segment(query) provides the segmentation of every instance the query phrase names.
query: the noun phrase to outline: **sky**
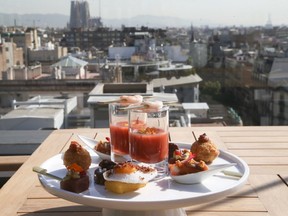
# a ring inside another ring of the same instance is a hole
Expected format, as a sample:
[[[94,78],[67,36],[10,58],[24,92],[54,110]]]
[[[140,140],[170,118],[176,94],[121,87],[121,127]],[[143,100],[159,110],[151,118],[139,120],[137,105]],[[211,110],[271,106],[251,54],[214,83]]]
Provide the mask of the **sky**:
[[[191,20],[193,24],[193,20],[202,21],[202,23],[211,22],[227,25],[241,25],[246,26],[261,25],[265,25],[270,17],[273,25],[288,25],[288,11],[287,13],[288,4],[288,0],[88,0],[91,16],[100,16],[104,19],[125,18],[129,18],[140,15],[168,16]],[[20,14],[35,13],[41,13],[48,14],[55,13],[67,15],[70,15],[70,4],[71,0],[0,0],[0,13],[16,13]]]

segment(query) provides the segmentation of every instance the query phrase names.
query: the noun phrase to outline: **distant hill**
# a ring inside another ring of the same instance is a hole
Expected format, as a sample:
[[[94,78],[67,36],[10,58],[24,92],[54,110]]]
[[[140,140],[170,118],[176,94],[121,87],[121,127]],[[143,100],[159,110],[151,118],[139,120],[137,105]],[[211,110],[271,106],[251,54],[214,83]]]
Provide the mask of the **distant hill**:
[[[119,28],[123,25],[128,26],[143,26],[163,28],[168,27],[189,27],[193,22],[193,25],[207,25],[208,22],[204,23],[206,21],[200,20],[189,20],[173,17],[165,17],[146,15],[142,15],[140,16],[136,16],[131,18],[117,19],[102,19],[104,26],[108,27]],[[35,26],[44,28],[47,27],[61,28],[66,27],[69,21],[69,16],[65,15],[57,14],[25,14],[21,15],[17,14],[10,14],[0,13],[0,25],[10,26],[19,25],[33,27]]]
[[[103,19],[103,22],[105,26],[119,27],[123,24],[127,26],[134,26],[136,27],[138,26],[159,27],[163,28],[168,27],[187,27],[191,25],[191,22],[192,21],[174,17],[165,17],[146,15],[141,15],[126,19]]]
[[[62,28],[66,26],[69,21],[69,16],[65,15],[57,14],[25,14],[21,15],[17,14],[8,14],[0,13],[0,25],[11,26],[17,25],[18,26],[23,26],[34,27],[34,26],[46,28],[44,27],[53,27],[58,28],[56,27]]]

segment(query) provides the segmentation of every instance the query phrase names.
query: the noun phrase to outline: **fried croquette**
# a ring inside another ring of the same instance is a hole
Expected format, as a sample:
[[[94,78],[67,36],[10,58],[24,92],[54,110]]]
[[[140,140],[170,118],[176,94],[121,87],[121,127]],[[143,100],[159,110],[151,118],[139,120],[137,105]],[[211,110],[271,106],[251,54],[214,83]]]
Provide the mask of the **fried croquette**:
[[[92,159],[88,151],[84,148],[77,142],[72,140],[68,150],[64,153],[63,162],[64,160],[64,165],[67,167],[71,166],[71,165],[76,163],[77,165],[81,166],[84,171],[88,170],[91,164]]]
[[[204,133],[205,134],[200,135],[197,141],[194,142],[191,147],[190,151],[194,154],[196,155],[194,159],[197,161],[201,161],[202,160],[207,164],[211,164],[215,158],[217,158],[220,153],[215,144],[210,140],[208,136]]]

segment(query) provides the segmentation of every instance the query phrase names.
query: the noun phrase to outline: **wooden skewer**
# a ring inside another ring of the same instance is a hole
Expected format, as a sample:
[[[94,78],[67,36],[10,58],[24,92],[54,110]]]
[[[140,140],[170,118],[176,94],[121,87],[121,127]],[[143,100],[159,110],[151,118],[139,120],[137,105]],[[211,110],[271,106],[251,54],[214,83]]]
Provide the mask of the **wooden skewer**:
[[[192,131],[192,134],[196,142],[198,140],[194,131]]]
[[[117,100],[113,100],[103,101],[98,102],[98,103],[103,104],[107,104],[120,102],[120,101],[118,98]]]
[[[115,100],[110,100],[99,102],[97,103],[105,104],[114,103],[121,102],[121,100],[119,99],[113,99]],[[143,96],[143,99],[150,98],[154,97],[152,96]],[[124,101],[123,101],[124,103],[126,102]]]
[[[47,170],[38,166],[34,166],[36,167],[33,167],[33,171],[40,174],[47,176],[60,181],[63,180],[63,179],[59,177],[49,173],[47,173]]]
[[[126,107],[122,107],[118,108],[121,110],[126,110],[138,108],[145,108],[145,105],[133,105],[135,106],[131,105]]]
[[[124,110],[127,110],[137,108],[149,108],[149,106],[144,104],[139,104],[141,105],[133,105],[135,106],[131,105],[126,107],[122,107],[118,109]],[[166,105],[176,103],[175,101],[165,101],[164,100],[163,105]]]

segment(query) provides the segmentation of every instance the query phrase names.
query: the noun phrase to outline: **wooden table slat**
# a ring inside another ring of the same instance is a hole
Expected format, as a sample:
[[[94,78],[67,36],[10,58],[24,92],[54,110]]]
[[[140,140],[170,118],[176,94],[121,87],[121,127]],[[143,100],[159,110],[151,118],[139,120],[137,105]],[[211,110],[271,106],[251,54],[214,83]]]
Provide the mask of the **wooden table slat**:
[[[238,139],[238,142],[233,142],[235,143],[228,142],[230,141],[225,142],[225,146],[226,145],[228,149],[241,149],[262,150],[276,149],[277,150],[287,150],[288,148],[288,143],[286,142],[266,142],[265,144],[262,142],[257,143],[245,142],[246,141],[240,142]]]
[[[53,211],[53,216],[80,216],[78,215],[85,216],[102,216],[102,212],[70,212],[63,212],[59,211],[61,212],[54,212]],[[17,214],[17,216],[51,216],[52,214],[51,212],[43,212],[39,211],[41,212],[35,212],[25,213],[25,212]],[[249,215],[248,215],[246,216],[251,216]],[[259,216],[257,215],[256,215],[254,216]]]
[[[213,211],[230,212],[232,211],[237,212],[235,211],[242,212],[267,212],[266,208],[264,206],[258,198],[224,198],[224,199],[198,205],[192,206],[185,208],[188,211],[203,211],[204,208],[206,212],[207,211]]]
[[[240,157],[260,157],[288,157],[288,149],[281,149],[281,151],[279,151],[279,149],[242,149],[233,149],[229,148],[229,152],[236,155]]]
[[[198,212],[200,211],[194,212],[196,211],[190,212],[188,210],[187,215],[188,216],[196,216],[194,215],[201,216],[272,216],[267,212],[206,212],[208,211]]]
[[[288,165],[288,161],[287,157],[259,157],[261,156],[255,157],[248,157],[245,156],[241,157],[247,164],[252,165],[257,165],[261,166],[265,165],[277,165],[281,166],[285,165],[286,166]]]
[[[250,173],[257,175],[263,174],[267,175],[271,174],[275,175],[282,174],[288,174],[288,171],[287,166],[269,165],[262,166],[254,165],[249,165],[250,171]]]
[[[264,205],[271,215],[276,216],[283,216],[283,213],[287,214],[288,192],[287,185],[283,183],[279,176],[275,175],[252,175],[249,177],[249,181],[259,197],[259,199]]]
[[[28,155],[18,155],[14,156],[0,156],[0,171],[15,171],[19,169],[22,165],[30,156]]]
[[[278,131],[273,128],[269,130],[271,131],[264,130],[258,131],[260,130],[253,130],[251,129],[247,131],[245,131],[245,137],[247,138],[252,137],[252,138],[259,137],[259,139],[264,138],[271,137],[275,138],[276,137],[288,137],[288,131],[284,130],[280,130]],[[239,130],[237,131],[226,131],[224,132],[218,131],[217,134],[222,137],[226,139],[231,138],[233,139],[238,138],[242,138],[244,132]]]
[[[27,199],[26,201],[20,209],[19,212],[31,212],[35,211],[40,212],[38,211],[45,212],[100,212],[103,210],[100,208],[86,206],[76,203],[75,203],[59,198],[55,199]]]
[[[267,143],[272,143],[276,144],[280,142],[288,144],[287,139],[288,137],[286,136],[278,136],[274,137],[268,136],[264,136],[264,133],[263,136],[257,137],[259,136],[255,137],[240,136],[238,137],[222,137],[221,135],[221,138],[223,142],[238,143],[240,142],[245,143],[258,143],[262,144]]]

